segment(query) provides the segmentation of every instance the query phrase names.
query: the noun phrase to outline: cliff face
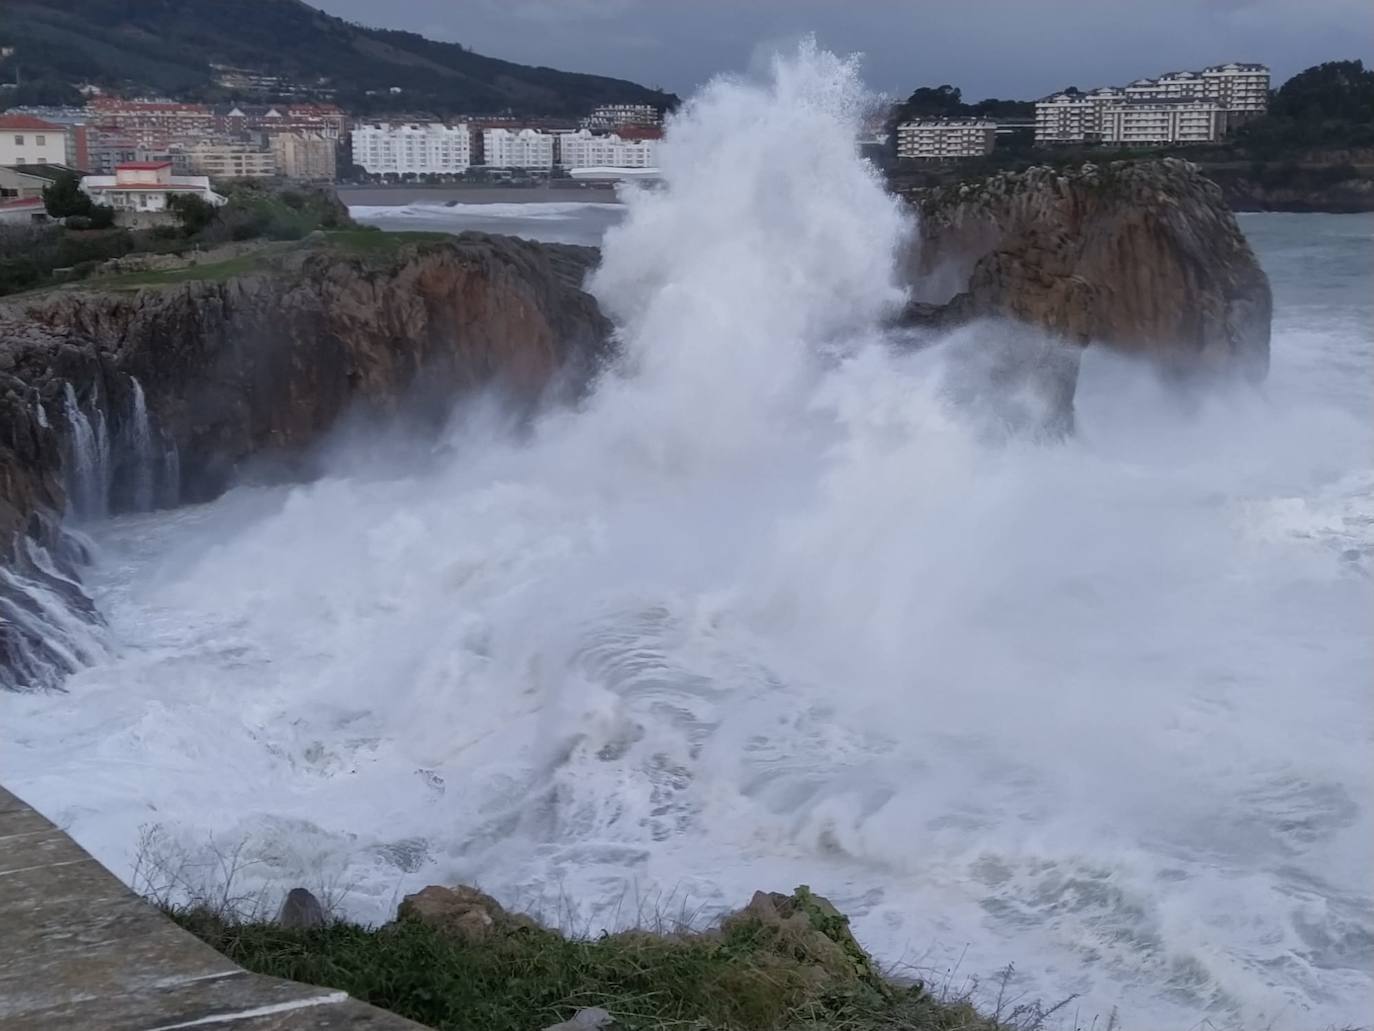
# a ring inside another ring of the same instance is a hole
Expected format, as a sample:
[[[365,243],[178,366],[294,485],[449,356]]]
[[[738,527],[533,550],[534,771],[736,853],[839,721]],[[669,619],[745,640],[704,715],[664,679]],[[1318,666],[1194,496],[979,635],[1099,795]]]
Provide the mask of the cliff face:
[[[175,448],[183,478],[179,500],[212,496],[241,461],[263,451],[299,449],[330,428],[346,406],[358,400],[388,411],[430,392],[448,398],[469,389],[495,384],[526,400],[538,396],[562,370],[584,378],[604,346],[610,329],[579,281],[596,256],[591,249],[544,246],[508,238],[469,234],[450,241],[417,243],[377,255],[326,246],[297,248],[220,279],[208,267],[202,278],[138,289],[117,279],[82,290],[57,291],[0,304],[0,368],[5,392],[0,414],[0,469],[8,473],[0,503],[0,534],[10,536],[36,504],[60,508],[61,492],[53,476],[74,442],[68,385],[86,418],[103,417],[111,461],[120,464],[120,441],[153,432],[160,447]],[[115,468],[109,503],[126,508],[128,486]],[[140,402],[134,392],[141,391],[149,425],[133,426]]]
[[[1239,374],[1258,380],[1267,373],[1271,308],[1269,283],[1217,187],[1185,161],[1166,161],[1088,165],[1066,173],[1044,167],[1006,174],[912,198],[921,211],[919,238],[909,264],[919,294],[907,317],[910,322],[952,323],[982,316],[1010,316],[1082,345],[1096,343],[1151,358],[1172,375]]]
[[[608,343],[611,328],[580,284],[597,252],[476,234],[399,246],[381,234],[352,234],[346,242],[313,242],[197,270],[91,281],[90,288],[53,291],[0,303],[0,568],[3,577],[25,576],[23,589],[0,581],[0,670],[20,668],[20,680],[58,679],[75,664],[62,655],[39,655],[46,632],[44,606],[33,601],[33,581],[50,594],[80,596],[71,560],[79,556],[79,544],[59,526],[63,512],[89,516],[212,497],[255,455],[296,453],[321,437],[350,405],[439,416],[464,391],[494,386],[518,403],[531,403],[555,389],[577,390],[592,375]]]

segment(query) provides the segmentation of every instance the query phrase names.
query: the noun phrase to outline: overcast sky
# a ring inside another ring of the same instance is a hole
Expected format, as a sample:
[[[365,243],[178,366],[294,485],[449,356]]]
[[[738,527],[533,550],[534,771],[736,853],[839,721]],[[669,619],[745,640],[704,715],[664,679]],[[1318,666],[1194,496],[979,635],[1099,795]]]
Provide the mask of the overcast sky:
[[[875,89],[902,96],[918,85],[955,84],[971,99],[996,96],[1029,100],[1069,85],[1087,88],[1162,72],[1234,60],[1267,62],[1277,84],[1300,69],[1325,60],[1374,57],[1374,3],[1369,0],[384,0],[308,0],[327,11],[366,24],[417,31],[432,38],[460,42],[478,52],[521,62],[623,77],[685,95],[716,72],[746,69],[757,48],[814,31],[823,45],[842,52],[863,52],[868,83]]]

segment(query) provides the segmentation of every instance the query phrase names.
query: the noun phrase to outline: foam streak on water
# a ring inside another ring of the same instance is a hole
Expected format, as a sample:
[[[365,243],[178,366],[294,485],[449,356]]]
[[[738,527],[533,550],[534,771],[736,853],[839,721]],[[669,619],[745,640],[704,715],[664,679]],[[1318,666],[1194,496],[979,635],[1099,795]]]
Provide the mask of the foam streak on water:
[[[1180,402],[1141,369],[1092,351],[1084,362],[1077,437],[1054,446],[1010,437],[951,388],[952,377],[1005,329],[976,326],[915,354],[887,347],[878,326],[900,297],[893,261],[910,228],[851,148],[863,95],[850,64],[805,48],[764,82],[716,82],[672,124],[662,159],[667,192],[632,196],[593,286],[621,328],[625,360],[578,411],[553,414],[517,442],[494,409],[468,406],[438,449],[417,444],[372,466],[358,458],[308,487],[236,490],[211,506],[119,519],[104,527],[98,588],[122,654],[71,679],[66,697],[0,697],[0,776],[118,870],[130,870],[142,825],[188,847],[249,839],[250,883],[333,891],[357,918],[383,920],[402,893],[427,883],[466,881],[584,929],[616,924],[646,906],[707,912],[803,882],[837,900],[878,955],[961,981],[1013,963],[1030,998],[1081,991],[1080,1015],[1120,1009],[1128,1027],[1323,1026],[1367,1019],[1374,945],[1370,801],[1371,425],[1352,379],[1374,369],[1361,272],[1370,269],[1369,221],[1247,221],[1280,286],[1274,369],[1266,388]]]

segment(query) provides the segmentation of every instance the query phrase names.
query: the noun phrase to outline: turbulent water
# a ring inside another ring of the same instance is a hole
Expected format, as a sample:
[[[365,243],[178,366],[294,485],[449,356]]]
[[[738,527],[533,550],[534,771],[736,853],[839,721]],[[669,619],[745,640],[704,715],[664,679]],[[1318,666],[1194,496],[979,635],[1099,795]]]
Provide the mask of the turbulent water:
[[[1374,950],[1371,734],[1374,302],[1374,221],[1364,216],[1247,215],[1243,222],[1277,288],[1273,370],[1264,388],[1181,399],[1128,361],[1090,350],[1084,362],[1075,437],[1053,445],[1007,433],[957,387],[978,348],[1005,330],[985,325],[917,353],[889,347],[877,327],[900,295],[893,260],[910,227],[849,144],[863,98],[849,64],[806,52],[763,82],[716,82],[673,124],[663,160],[667,191],[630,197],[625,222],[609,231],[594,289],[621,328],[626,358],[582,407],[515,431],[494,407],[466,405],[441,443],[339,442],[334,474],[304,487],[239,488],[211,505],[98,523],[94,589],[111,626],[116,656],[71,678],[67,695],[0,697],[0,780],[63,823],[102,860],[132,877],[137,855],[171,858],[190,882],[219,872],[196,864],[240,844],[242,890],[313,887],[362,920],[385,919],[401,895],[427,883],[468,881],[580,931],[626,924],[650,912],[706,917],[763,889],[809,884],[853,915],[857,935],[882,958],[957,991],[1015,963],[1015,993],[1052,1002],[1073,991],[1082,1022],[1117,1009],[1125,1027],[1320,1027],[1368,1020]]]
[[[357,221],[393,231],[420,230],[454,232],[470,230],[517,235],[553,243],[599,245],[606,230],[622,222],[626,209],[621,203],[572,201],[568,202],[502,203],[448,203],[434,202],[387,206],[383,205],[355,206],[349,210]]]

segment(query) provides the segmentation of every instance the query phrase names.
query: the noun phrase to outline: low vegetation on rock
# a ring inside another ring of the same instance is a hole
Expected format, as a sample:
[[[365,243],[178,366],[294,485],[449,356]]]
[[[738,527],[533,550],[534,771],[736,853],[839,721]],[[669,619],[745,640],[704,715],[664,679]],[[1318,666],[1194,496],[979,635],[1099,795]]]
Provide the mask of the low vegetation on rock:
[[[543,927],[527,916],[508,913],[494,899],[474,889],[431,887],[403,901],[395,921],[377,929],[339,922],[313,929],[287,928],[276,922],[238,922],[203,909],[171,911],[174,920],[252,972],[338,988],[365,1001],[443,1031],[534,1031],[589,1013],[621,1029],[731,1029],[737,1031],[834,1028],[927,1031],[1030,1031],[1044,1027],[1052,1012],[1038,1005],[999,1005],[993,1015],[980,1014],[966,999],[952,999],[917,980],[886,977],[851,934],[847,919],[828,901],[803,886],[791,894],[757,892],[750,904],[706,931],[634,930],[577,939]]]
[[[0,296],[83,279],[110,271],[126,271],[110,263],[133,259],[149,268],[196,264],[200,253],[230,243],[300,240],[314,231],[355,228],[346,208],[331,190],[250,180],[233,181],[221,187],[229,201],[218,209],[193,194],[172,198],[176,223],[138,229],[115,227],[113,209],[93,204],[79,189],[75,175],[62,175],[45,192],[45,204],[49,214],[63,223],[0,228]]]

